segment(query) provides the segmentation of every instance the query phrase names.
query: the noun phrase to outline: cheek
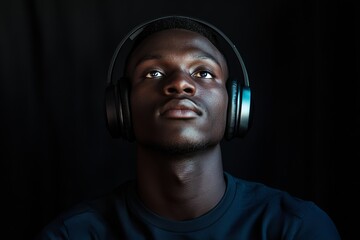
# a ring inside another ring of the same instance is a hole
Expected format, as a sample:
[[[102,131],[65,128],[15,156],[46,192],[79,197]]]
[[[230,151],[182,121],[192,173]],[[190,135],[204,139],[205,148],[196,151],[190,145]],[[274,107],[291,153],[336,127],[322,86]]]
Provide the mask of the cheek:
[[[224,130],[225,129],[227,120],[227,114],[228,102],[227,93],[225,97],[224,95],[221,101],[218,101],[217,110],[218,108],[217,117],[217,121],[216,121],[219,126],[220,129],[222,125]]]
[[[150,87],[146,88],[147,87],[139,87],[133,86],[130,92],[130,102],[129,102],[131,110],[132,115],[134,115],[134,117],[140,114],[142,114],[142,112],[148,109],[152,99],[153,95],[149,94],[149,91],[146,89],[150,89]]]
[[[130,107],[132,123],[136,139],[147,138],[146,135],[152,136],[155,130],[153,126],[153,122],[155,118],[156,113],[155,109],[157,100],[155,95],[149,94],[149,91],[145,91],[142,87],[142,89],[132,89],[130,97]]]
[[[214,97],[212,99],[212,111],[216,112],[217,113],[219,118],[226,120],[227,111],[228,103],[228,94],[226,88],[221,88],[221,90],[214,93],[213,92]]]
[[[228,97],[227,91],[226,90],[222,90],[212,94],[213,98],[212,96],[210,103],[209,101],[209,112],[212,124],[212,129],[220,135],[223,135],[224,132],[226,127],[227,117]]]
[[[141,92],[137,91],[132,91],[131,93],[130,100],[129,105],[130,103],[130,107],[132,122],[133,125],[135,130],[140,126],[140,127],[144,124],[142,124],[145,112],[148,108],[149,106],[146,105],[147,101],[146,103],[144,96],[143,98]]]

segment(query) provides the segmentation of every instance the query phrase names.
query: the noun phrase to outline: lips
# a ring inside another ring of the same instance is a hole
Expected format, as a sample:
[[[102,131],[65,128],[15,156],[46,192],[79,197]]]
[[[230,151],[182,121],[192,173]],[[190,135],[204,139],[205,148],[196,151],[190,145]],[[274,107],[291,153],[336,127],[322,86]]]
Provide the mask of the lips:
[[[202,115],[202,112],[198,106],[192,101],[188,99],[172,99],[164,104],[160,109],[160,116],[167,118],[174,119],[190,119],[195,118]]]

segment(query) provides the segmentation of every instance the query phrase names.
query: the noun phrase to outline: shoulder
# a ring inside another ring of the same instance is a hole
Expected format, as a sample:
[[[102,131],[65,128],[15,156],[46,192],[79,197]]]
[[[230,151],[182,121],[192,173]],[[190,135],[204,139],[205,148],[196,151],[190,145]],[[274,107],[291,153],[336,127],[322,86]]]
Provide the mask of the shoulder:
[[[45,226],[36,238],[37,240],[46,239],[85,239],[93,239],[97,235],[96,239],[112,239],[113,220],[114,216],[117,212],[117,208],[124,203],[125,193],[129,182],[126,182],[113,191],[109,193],[81,203],[77,204],[59,215]]]
[[[81,239],[89,239],[80,234],[79,236],[80,232],[83,234],[89,230],[92,226],[96,226],[96,228],[103,228],[103,224],[98,224],[103,222],[99,214],[92,208],[88,205],[84,203],[75,206],[59,215],[44,227],[37,237],[38,240],[43,239],[75,239],[74,237]]]
[[[241,179],[236,177],[233,177],[236,187],[237,193],[237,197],[241,199],[242,202],[248,204],[250,208],[250,206],[255,206],[258,208],[269,208],[269,207],[275,211],[285,212],[299,218],[303,218],[310,214],[322,214],[323,212],[314,202],[302,199],[295,196],[283,190],[277,188],[271,187],[263,183]]]
[[[283,190],[271,187],[259,182],[249,181],[233,177],[233,181],[235,182],[237,191],[236,196],[237,203],[241,204],[243,209],[247,209],[249,215],[255,216],[264,221],[268,221],[272,228],[282,228],[292,232],[293,236],[297,239],[340,239],[337,229],[332,220],[327,213],[312,201],[301,199]]]

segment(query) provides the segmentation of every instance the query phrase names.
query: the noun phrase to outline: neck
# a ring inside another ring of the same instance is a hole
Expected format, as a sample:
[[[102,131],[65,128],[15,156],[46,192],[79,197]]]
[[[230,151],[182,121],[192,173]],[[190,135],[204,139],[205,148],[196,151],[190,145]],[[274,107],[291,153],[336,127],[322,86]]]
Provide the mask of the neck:
[[[223,173],[220,145],[217,145],[206,150],[188,155],[165,155],[153,150],[138,146],[137,152],[138,186],[138,191],[141,199],[147,207],[157,214],[170,219],[177,220],[185,220],[194,218],[203,215],[214,207],[221,199],[226,189]]]

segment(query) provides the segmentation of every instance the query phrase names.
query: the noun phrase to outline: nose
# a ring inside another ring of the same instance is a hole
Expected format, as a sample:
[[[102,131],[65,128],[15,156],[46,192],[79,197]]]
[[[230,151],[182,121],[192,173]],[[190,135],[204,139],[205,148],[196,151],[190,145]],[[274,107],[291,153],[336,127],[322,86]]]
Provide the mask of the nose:
[[[196,87],[194,82],[191,78],[191,76],[187,76],[183,73],[184,74],[175,74],[171,77],[166,80],[163,90],[165,95],[187,95],[192,96],[194,95],[196,91]]]

